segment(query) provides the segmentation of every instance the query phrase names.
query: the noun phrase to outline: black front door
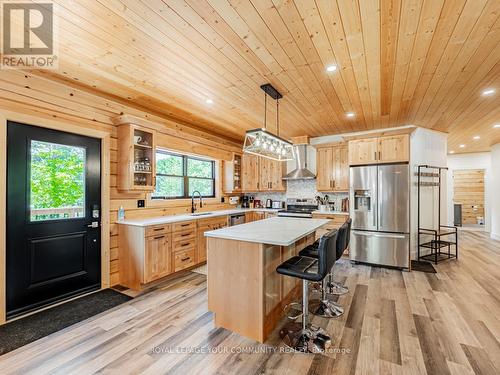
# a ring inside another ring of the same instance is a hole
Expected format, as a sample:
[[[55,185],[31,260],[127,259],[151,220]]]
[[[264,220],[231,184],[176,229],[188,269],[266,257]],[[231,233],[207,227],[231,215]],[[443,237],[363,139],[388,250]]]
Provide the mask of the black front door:
[[[7,284],[7,316],[11,317],[75,295],[100,288],[100,207],[101,169],[100,140],[88,137],[8,121],[7,200],[7,260],[6,264]]]

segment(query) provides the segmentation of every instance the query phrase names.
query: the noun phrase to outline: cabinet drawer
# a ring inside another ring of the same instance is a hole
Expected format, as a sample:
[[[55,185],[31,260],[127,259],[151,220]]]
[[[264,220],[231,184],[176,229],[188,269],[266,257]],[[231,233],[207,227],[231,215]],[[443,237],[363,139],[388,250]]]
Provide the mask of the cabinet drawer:
[[[168,234],[171,232],[171,226],[170,224],[166,224],[164,225],[160,225],[150,226],[146,227],[145,232],[145,236],[147,237]]]
[[[187,230],[192,229],[196,229],[196,222],[194,221],[189,221],[185,222],[180,222],[172,224],[172,231],[174,232]]]
[[[190,249],[196,247],[196,237],[188,239],[174,242],[173,243],[172,247],[174,251],[178,251]]]
[[[194,249],[180,251],[176,251],[174,254],[174,272],[180,271],[181,270],[195,265],[195,249],[193,248]]]
[[[182,231],[172,233],[172,239],[173,243],[184,242],[191,239],[196,237],[197,231],[196,229],[191,229]]]

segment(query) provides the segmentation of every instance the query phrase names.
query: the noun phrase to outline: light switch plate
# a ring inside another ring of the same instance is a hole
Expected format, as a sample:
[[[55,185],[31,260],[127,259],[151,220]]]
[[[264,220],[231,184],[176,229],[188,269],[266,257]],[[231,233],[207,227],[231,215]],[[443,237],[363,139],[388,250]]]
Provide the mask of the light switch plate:
[[[145,200],[138,200],[137,202],[137,206],[138,208],[142,208],[145,207]]]

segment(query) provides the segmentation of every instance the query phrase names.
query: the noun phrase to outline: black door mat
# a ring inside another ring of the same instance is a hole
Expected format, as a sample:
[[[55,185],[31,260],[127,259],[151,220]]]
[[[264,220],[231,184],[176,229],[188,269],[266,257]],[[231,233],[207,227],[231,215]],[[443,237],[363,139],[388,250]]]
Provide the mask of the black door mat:
[[[0,326],[0,355],[4,354],[58,331],[126,302],[133,298],[112,289],[105,289],[39,312]]]
[[[437,272],[434,267],[430,262],[412,260],[411,263],[411,270],[413,271],[417,271],[429,273],[437,273]]]

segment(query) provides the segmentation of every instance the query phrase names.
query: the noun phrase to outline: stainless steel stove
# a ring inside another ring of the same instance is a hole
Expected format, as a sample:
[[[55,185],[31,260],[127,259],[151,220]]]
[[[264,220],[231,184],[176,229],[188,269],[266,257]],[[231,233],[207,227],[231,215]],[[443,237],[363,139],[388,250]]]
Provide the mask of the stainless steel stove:
[[[312,218],[312,212],[317,210],[317,205],[315,205],[312,199],[298,199],[288,198],[286,202],[286,210],[279,211],[278,214],[279,217],[289,217],[308,218]]]

